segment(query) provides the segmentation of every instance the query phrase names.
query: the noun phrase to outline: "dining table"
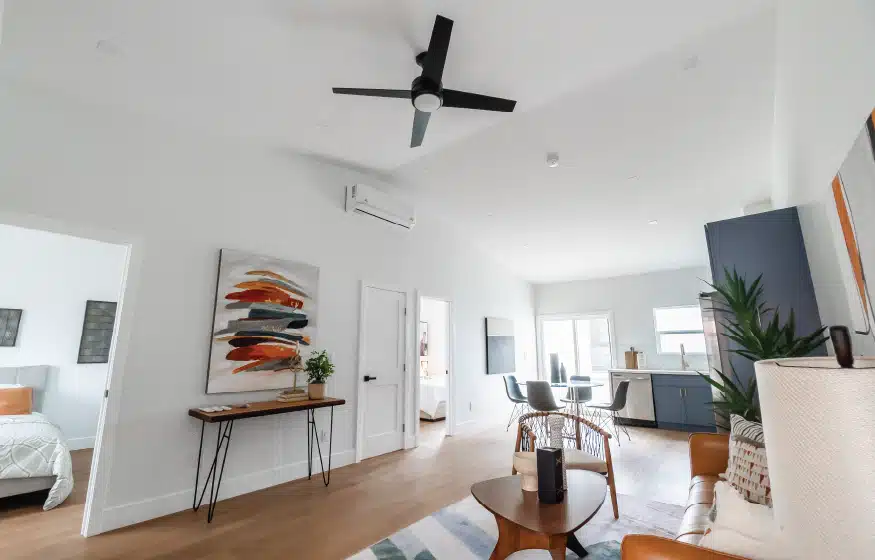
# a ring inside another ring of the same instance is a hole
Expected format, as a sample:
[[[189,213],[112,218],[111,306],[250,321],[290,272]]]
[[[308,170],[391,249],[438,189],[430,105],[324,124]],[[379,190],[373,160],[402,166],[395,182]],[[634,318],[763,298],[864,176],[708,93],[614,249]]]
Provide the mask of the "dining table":
[[[586,403],[579,402],[577,388],[594,388],[603,387],[606,383],[589,381],[569,380],[568,382],[556,383],[550,383],[552,389],[571,389],[572,400],[571,401],[574,410],[577,415],[581,417],[580,410],[580,406],[582,403],[586,407]],[[519,386],[525,386],[527,382],[525,381],[518,381]]]

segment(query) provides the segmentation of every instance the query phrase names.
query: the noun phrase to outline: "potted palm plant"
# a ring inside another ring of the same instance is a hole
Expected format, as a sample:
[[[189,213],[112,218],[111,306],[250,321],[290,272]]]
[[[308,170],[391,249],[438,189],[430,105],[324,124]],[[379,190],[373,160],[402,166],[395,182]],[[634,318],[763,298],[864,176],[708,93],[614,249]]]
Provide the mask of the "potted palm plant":
[[[314,400],[323,399],[325,396],[325,383],[328,377],[334,373],[334,366],[328,356],[327,351],[323,350],[319,352],[313,352],[310,357],[306,362],[305,369],[308,375],[308,390],[309,398]]]
[[[724,313],[726,319],[721,322],[728,338],[739,346],[729,351],[753,361],[781,358],[806,356],[826,342],[827,338],[824,334],[826,327],[822,327],[804,336],[797,336],[795,330],[795,314],[791,308],[787,322],[782,322],[778,309],[768,308],[763,299],[762,275],[758,276],[749,286],[744,276],[739,276],[736,270],[725,269],[724,281],[709,285],[720,295],[714,300],[716,309]],[[761,422],[761,415],[757,396],[756,377],[751,378],[747,384],[742,382],[730,362],[731,377],[716,369],[719,380],[713,379],[709,375],[697,372],[716,389],[720,397],[712,403],[718,416],[727,421],[731,414],[736,414],[750,421]],[[764,325],[763,316],[768,314],[772,317]]]

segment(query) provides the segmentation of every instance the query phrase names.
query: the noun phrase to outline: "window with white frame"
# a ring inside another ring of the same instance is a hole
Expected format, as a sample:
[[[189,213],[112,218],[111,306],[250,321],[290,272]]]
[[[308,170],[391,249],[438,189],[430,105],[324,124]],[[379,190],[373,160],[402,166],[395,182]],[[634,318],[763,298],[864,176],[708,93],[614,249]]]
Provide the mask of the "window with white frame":
[[[608,370],[614,366],[614,355],[612,335],[613,327],[610,312],[597,314],[586,314],[539,317],[541,366],[545,379],[549,379],[551,354],[557,354],[560,364],[564,366],[568,376],[576,375],[589,376],[593,382],[601,382],[603,387],[593,388],[593,401],[610,402],[610,387]]]
[[[662,354],[679,354],[682,343],[686,354],[704,354],[706,350],[704,332],[701,311],[699,305],[666,307],[653,309],[658,352]]]

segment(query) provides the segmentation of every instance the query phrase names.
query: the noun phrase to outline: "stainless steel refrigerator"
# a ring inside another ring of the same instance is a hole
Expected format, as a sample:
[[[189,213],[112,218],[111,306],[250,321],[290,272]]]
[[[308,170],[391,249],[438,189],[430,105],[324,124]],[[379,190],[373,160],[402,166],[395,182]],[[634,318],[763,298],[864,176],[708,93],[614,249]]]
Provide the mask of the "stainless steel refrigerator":
[[[710,293],[700,293],[699,302],[701,311],[705,341],[706,353],[708,364],[708,372],[712,379],[719,380],[716,370],[720,371],[729,377],[733,377],[729,359],[730,355],[729,348],[730,341],[726,336],[724,328],[721,323],[723,312],[714,306],[714,299],[716,292]],[[715,415],[715,419],[718,426],[718,431],[723,431],[719,427],[723,421]],[[715,400],[719,398],[719,394],[712,386],[712,394]]]

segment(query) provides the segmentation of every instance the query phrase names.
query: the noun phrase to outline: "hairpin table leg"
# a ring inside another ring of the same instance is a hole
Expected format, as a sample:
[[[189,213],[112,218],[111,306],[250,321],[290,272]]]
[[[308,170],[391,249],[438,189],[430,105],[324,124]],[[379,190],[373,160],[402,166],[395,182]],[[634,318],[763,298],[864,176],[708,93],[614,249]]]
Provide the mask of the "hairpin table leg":
[[[331,453],[333,441],[333,426],[334,406],[330,407],[330,419],[328,459],[328,470],[326,471],[321,452],[321,447],[319,439],[319,434],[315,418],[315,410],[310,410],[308,414],[308,455],[310,463],[307,464],[312,465],[313,442],[315,442],[316,450],[318,455],[324,484],[328,486],[330,482],[331,464]],[[309,474],[312,475],[312,467]]]
[[[203,435],[204,427],[203,422],[198,462],[198,471],[196,475],[195,498],[192,510],[197,511],[202,504],[208,485],[210,489],[210,496],[208,504],[208,523],[212,521],[216,506],[228,452],[234,420],[225,423],[219,422],[217,433],[217,442],[214,457],[199,498],[197,497],[199,486],[199,474],[203,449]],[[220,467],[219,463],[219,457],[224,445],[224,452]]]

